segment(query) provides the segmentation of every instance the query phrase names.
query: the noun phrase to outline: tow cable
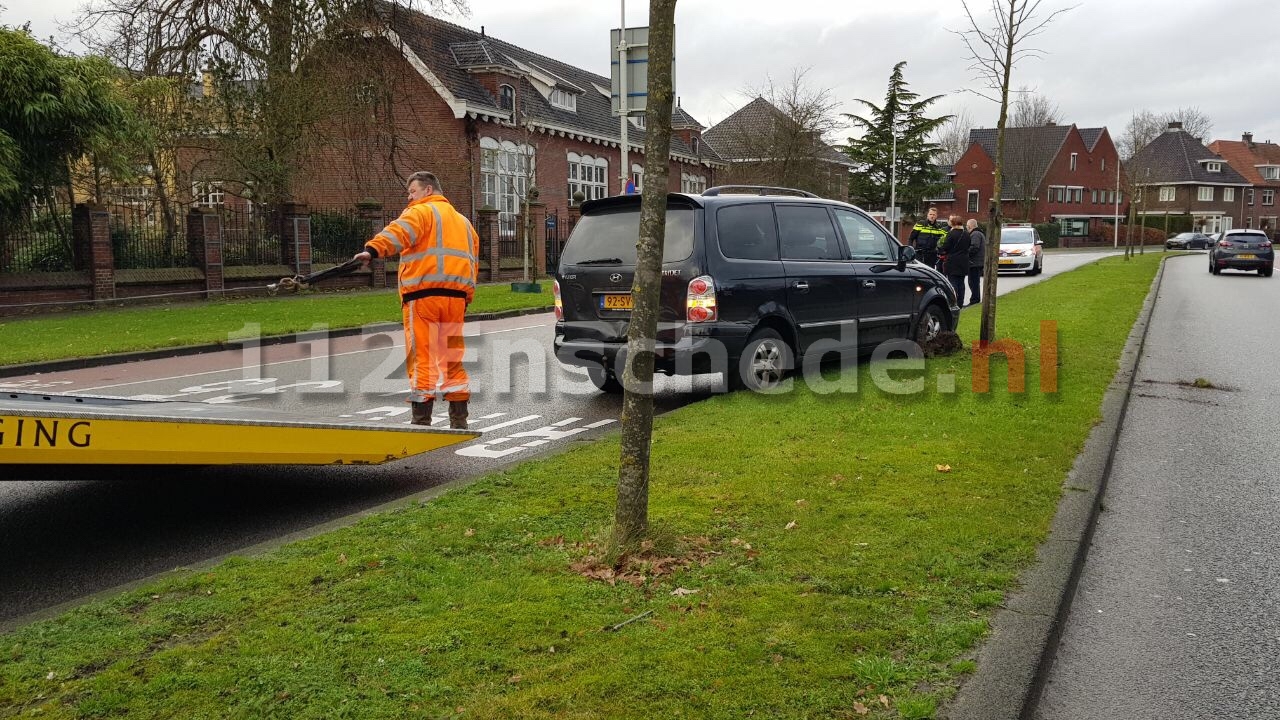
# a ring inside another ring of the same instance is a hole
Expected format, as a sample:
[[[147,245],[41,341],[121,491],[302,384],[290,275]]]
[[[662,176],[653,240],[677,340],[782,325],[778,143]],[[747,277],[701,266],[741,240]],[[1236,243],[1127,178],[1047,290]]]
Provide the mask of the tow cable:
[[[322,280],[349,274],[357,270],[364,264],[362,260],[354,258],[343,264],[306,275],[299,275],[281,278],[278,282],[265,285],[269,295],[274,296],[281,290],[292,292],[310,285]]]

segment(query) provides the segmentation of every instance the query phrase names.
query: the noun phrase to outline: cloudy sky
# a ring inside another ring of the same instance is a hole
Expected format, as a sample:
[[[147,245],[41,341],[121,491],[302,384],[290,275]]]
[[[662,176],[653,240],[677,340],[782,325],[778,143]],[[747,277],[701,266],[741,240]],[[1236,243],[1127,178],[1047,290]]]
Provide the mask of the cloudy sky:
[[[1026,86],[1057,103],[1065,121],[1083,127],[1106,126],[1117,136],[1135,111],[1146,109],[1159,113],[1187,106],[1198,108],[1213,120],[1212,138],[1238,140],[1241,132],[1252,131],[1256,139],[1280,141],[1280,52],[1275,51],[1274,37],[1280,29],[1280,0],[1081,0],[1025,46],[1041,51],[1042,57],[1023,59],[1015,68],[1013,87]],[[681,0],[677,6],[677,92],[686,111],[708,127],[750,99],[744,93],[772,81],[785,84],[796,70],[805,70],[809,87],[828,90],[843,112],[862,113],[857,97],[882,103],[889,73],[896,61],[907,60],[906,80],[920,95],[945,95],[936,106],[939,114],[967,110],[975,126],[994,127],[999,107],[965,89],[985,89],[974,78],[967,49],[953,31],[969,27],[959,0],[797,0]],[[613,0],[470,0],[470,16],[449,19],[526,48],[607,76],[608,70],[608,30],[620,23],[620,3]],[[16,25],[29,21],[36,37],[60,36],[58,22],[72,19],[83,0],[1,0],[0,24]],[[647,25],[647,1],[628,0],[627,25]],[[969,0],[984,26],[990,26],[990,0]],[[1071,5],[1074,0],[1042,0],[1042,14]]]

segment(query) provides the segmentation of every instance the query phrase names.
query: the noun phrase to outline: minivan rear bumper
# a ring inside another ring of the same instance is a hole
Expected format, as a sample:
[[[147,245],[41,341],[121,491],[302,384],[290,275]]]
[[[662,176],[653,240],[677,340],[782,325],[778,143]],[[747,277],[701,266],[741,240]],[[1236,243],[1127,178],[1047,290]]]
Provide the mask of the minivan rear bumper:
[[[667,374],[681,375],[722,372],[739,359],[751,329],[734,325],[705,325],[692,328],[673,343],[657,343],[655,350],[655,370]],[[563,325],[558,325],[553,345],[557,360],[566,365],[585,367],[609,367],[620,373],[627,349],[627,342],[607,342],[585,339],[566,339]]]

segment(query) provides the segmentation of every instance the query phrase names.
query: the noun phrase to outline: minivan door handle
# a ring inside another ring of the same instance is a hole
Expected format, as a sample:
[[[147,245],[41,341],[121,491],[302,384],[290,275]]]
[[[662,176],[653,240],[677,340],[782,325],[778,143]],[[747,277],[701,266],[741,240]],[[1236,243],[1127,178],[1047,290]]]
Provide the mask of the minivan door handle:
[[[796,281],[792,283],[792,288],[802,293],[807,293],[809,289],[809,284],[805,281]]]
[[[863,281],[862,286],[865,288],[876,288],[876,281],[869,279]]]

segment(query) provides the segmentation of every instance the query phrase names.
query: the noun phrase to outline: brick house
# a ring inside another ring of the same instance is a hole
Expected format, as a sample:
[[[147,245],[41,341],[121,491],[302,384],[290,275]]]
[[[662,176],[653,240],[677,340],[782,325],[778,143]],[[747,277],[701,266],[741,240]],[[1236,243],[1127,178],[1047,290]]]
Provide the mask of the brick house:
[[[1011,221],[1060,224],[1064,245],[1072,243],[1072,239],[1086,237],[1104,221],[1111,222],[1117,214],[1126,212],[1125,196],[1117,188],[1118,153],[1106,128],[1079,128],[1073,124],[1006,129],[1005,160],[1001,204],[1002,214]],[[947,173],[953,188],[929,200],[943,216],[954,214],[982,219],[988,215],[993,190],[997,129],[972,129],[970,133],[970,146]]]
[[[1280,145],[1271,142],[1259,143],[1254,141],[1251,133],[1244,133],[1240,141],[1216,140],[1208,145],[1209,150],[1222,157],[1229,165],[1252,185],[1240,193],[1241,215],[1243,219],[1243,227],[1264,229],[1270,236],[1277,237],[1278,217],[1276,199],[1280,192]]]
[[[1168,128],[1138,152],[1128,164],[1127,171],[1141,194],[1133,199],[1142,217],[1191,216],[1194,230],[1207,233],[1214,233],[1241,226],[1243,222],[1243,201],[1251,184],[1220,156],[1184,130],[1180,122],[1170,122]]]
[[[562,214],[582,201],[622,193],[626,178],[643,187],[645,126],[643,114],[629,119],[627,168],[620,168],[621,120],[611,114],[610,79],[516,46],[474,30],[401,7],[382,5],[384,28],[368,35],[353,68],[329,68],[331,72],[354,72],[358,92],[360,76],[380,79],[375,89],[390,88],[385,110],[376,96],[354,111],[345,107],[335,112],[334,125],[349,131],[331,146],[313,152],[307,162],[310,177],[321,175],[328,181],[296,188],[293,195],[317,207],[341,207],[371,200],[396,210],[404,206],[403,178],[417,169],[437,173],[453,206],[475,218],[482,208],[496,209],[503,235],[513,234],[528,189],[535,186],[545,214]],[[702,126],[680,108],[673,110],[668,189],[698,192],[713,184],[725,163],[701,139]]]
[[[844,201],[848,201],[848,177],[853,164],[848,157],[799,125],[774,105],[762,97],[758,97],[704,132],[705,144],[711,146],[716,154],[728,163],[728,169],[722,173],[719,182],[725,184],[781,186],[807,190],[823,197]]]

